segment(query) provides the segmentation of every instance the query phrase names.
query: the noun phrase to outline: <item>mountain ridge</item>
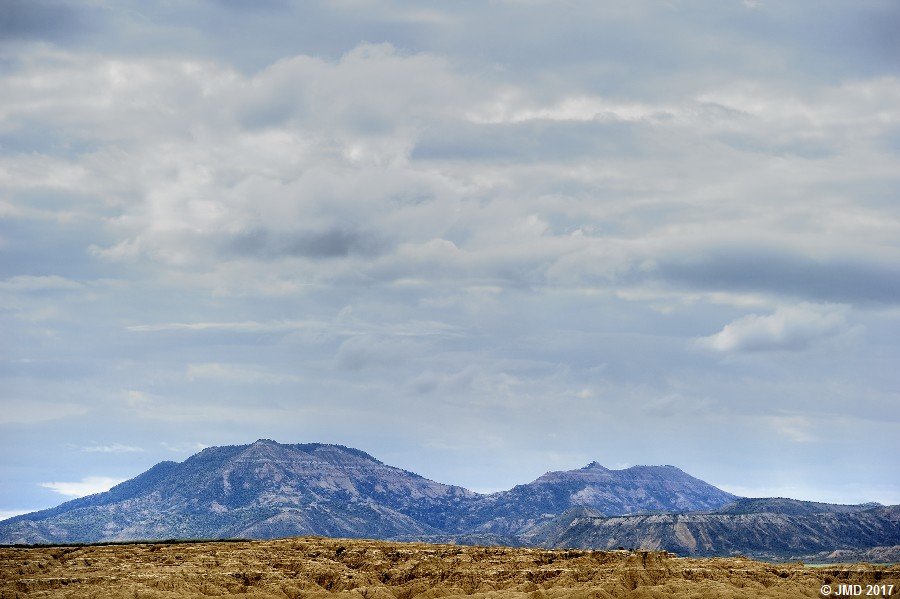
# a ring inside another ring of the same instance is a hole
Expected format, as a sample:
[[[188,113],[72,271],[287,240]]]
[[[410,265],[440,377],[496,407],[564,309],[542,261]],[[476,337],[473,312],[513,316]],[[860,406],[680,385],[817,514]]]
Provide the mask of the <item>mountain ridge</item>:
[[[896,507],[850,506],[776,498],[740,498],[671,466],[635,466],[613,471],[595,461],[575,470],[547,472],[528,483],[490,494],[480,494],[458,486],[444,484],[387,464],[359,449],[324,443],[284,444],[264,438],[247,445],[209,447],[180,462],[164,461],[103,493],[76,499],[46,510],[25,514],[0,522],[0,543],[84,542],[176,538],[270,538],[313,535],[335,537],[416,540],[439,540],[443,542],[597,548],[628,546],[665,549],[683,553],[716,554],[740,551],[860,550],[900,544],[900,525]],[[766,529],[778,532],[783,542],[759,542]],[[852,537],[844,543],[839,534]]]
[[[710,556],[743,554],[758,558],[773,559],[804,556],[834,550],[861,550],[897,545],[900,538],[900,511],[897,506],[884,506],[853,511],[825,511],[814,513],[781,513],[763,510],[732,513],[727,510],[664,514],[641,514],[608,517],[588,514],[562,514],[552,526],[548,525],[532,534],[531,541],[543,546],[560,548],[607,549],[622,547],[669,551],[682,555]]]

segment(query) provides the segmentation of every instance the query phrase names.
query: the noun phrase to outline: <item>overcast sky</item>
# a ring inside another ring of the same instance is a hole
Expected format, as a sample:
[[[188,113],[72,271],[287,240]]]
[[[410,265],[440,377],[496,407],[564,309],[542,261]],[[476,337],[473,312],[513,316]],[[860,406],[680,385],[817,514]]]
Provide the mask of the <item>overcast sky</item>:
[[[614,469],[637,464],[671,464],[737,494],[849,502],[900,503],[900,7],[894,0],[378,1],[374,0],[0,0],[0,516],[47,507],[136,475],[162,459],[182,460],[202,447],[258,440],[343,443],[436,480],[488,492],[532,480],[546,471],[579,467],[594,459]]]

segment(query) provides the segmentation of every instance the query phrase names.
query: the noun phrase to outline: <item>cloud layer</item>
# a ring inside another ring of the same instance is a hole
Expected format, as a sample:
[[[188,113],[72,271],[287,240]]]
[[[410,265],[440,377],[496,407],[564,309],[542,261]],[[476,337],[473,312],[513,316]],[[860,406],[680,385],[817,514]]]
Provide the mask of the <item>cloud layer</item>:
[[[479,488],[509,487],[551,469],[602,463],[674,463],[694,474],[733,488],[797,488],[815,496],[899,502],[897,452],[900,303],[900,76],[893,33],[900,16],[894,2],[681,2],[569,3],[565,12],[548,2],[424,5],[396,0],[323,2],[40,2],[10,2],[0,39],[0,323],[2,327],[0,509],[54,503],[57,489],[40,483],[102,473],[115,480],[203,446],[256,440],[342,442],[431,477]],[[853,474],[836,490],[833,469]],[[873,437],[885,445],[876,457],[866,448]]]

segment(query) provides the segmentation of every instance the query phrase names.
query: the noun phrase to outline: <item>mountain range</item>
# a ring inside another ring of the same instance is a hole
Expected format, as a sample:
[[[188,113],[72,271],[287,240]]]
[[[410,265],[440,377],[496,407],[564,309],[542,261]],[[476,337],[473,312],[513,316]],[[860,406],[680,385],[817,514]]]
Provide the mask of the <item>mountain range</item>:
[[[672,466],[639,466],[613,471],[593,462],[578,470],[548,473],[531,482],[498,493],[481,494],[456,486],[443,484],[386,464],[358,449],[326,444],[283,444],[261,439],[253,444],[208,448],[180,463],[166,461],[106,492],[70,501],[54,508],[0,521],[0,543],[59,543],[181,538],[272,538],[306,535],[488,544],[529,545],[607,549],[621,547],[663,549],[683,554],[717,555],[735,553],[785,555],[900,545],[900,508],[870,504],[843,506],[783,499],[745,499],[727,493]]]

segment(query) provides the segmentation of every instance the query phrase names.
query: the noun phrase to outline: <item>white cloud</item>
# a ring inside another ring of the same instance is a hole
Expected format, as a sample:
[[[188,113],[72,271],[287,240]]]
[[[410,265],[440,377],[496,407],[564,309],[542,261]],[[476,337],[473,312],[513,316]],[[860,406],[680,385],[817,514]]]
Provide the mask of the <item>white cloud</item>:
[[[227,364],[215,363],[197,363],[187,365],[186,374],[188,380],[202,380],[219,381],[224,383],[261,384],[276,384],[301,381],[303,378],[295,375],[272,372],[257,367],[238,364]]]
[[[106,430],[141,430],[143,439],[204,439],[215,444],[282,434],[315,439],[338,435],[348,444],[441,462],[427,438],[464,439],[474,457],[490,454],[518,479],[537,439],[559,451],[578,445],[613,462],[654,463],[699,455],[684,438],[708,444],[722,469],[771,467],[753,439],[736,439],[745,431],[764,432],[780,452],[802,441],[815,446],[826,414],[864,413],[867,424],[837,440],[837,456],[889,470],[898,437],[894,414],[899,319],[882,308],[900,302],[900,224],[896,196],[900,133],[900,86],[892,47],[870,27],[892,22],[880,3],[803,2],[775,7],[765,2],[576,2],[566,11],[542,0],[437,5],[415,13],[395,2],[347,0],[338,5],[265,2],[265,11],[203,1],[183,10],[150,1],[139,14],[113,7],[80,20],[93,28],[88,35],[71,35],[79,19],[35,42],[7,39],[0,99],[0,246],[10,265],[0,286],[2,424],[27,427],[35,444],[52,435],[72,447],[96,446],[89,428],[56,424],[89,412]],[[860,438],[875,424],[883,428],[884,455],[866,454]],[[723,356],[755,351],[753,359],[714,359],[683,347],[700,334],[699,344]],[[223,32],[239,29],[249,44],[222,44]],[[32,450],[24,443],[4,459],[18,462]],[[467,460],[474,481],[492,470]],[[594,434],[626,419],[617,436]],[[843,344],[856,323],[868,334]],[[74,457],[91,463],[103,454],[76,452]],[[259,394],[234,383],[268,385]],[[308,24],[308,35],[297,35],[296,19]],[[666,437],[674,421],[685,428]],[[37,504],[23,496],[13,506]]]
[[[72,403],[60,403],[40,401],[30,401],[26,400],[16,401],[9,399],[3,401],[3,405],[0,411],[0,424],[33,424],[63,419],[68,419],[85,414],[90,410],[86,405]]]
[[[790,414],[786,415],[775,415],[764,418],[769,425],[778,435],[797,443],[806,443],[815,441],[819,438],[815,431],[819,428],[814,420],[807,415],[799,414]]]
[[[134,325],[127,326],[126,330],[134,332],[184,331],[219,331],[242,332],[268,332],[289,331],[313,327],[320,328],[322,323],[307,321],[285,321],[267,322],[245,321],[243,322],[204,322],[182,323],[169,323]]]
[[[0,510],[0,521],[2,521],[16,516],[33,512],[38,510],[30,509],[27,510],[23,509],[18,510]]]
[[[80,451],[88,453],[133,453],[144,452],[143,448],[135,446],[126,445],[118,443],[112,443],[114,444],[102,445],[94,445],[84,446],[80,448]]]
[[[115,478],[99,476],[90,476],[74,482],[48,482],[40,483],[41,487],[48,488],[59,494],[71,497],[81,497],[107,491],[114,486],[126,480],[122,478]]]
[[[0,281],[0,290],[7,291],[24,292],[57,291],[69,291],[82,289],[83,285],[76,281],[55,275],[45,276],[37,276],[22,275],[13,277]]]
[[[763,316],[752,314],[740,318],[727,325],[718,333],[698,340],[699,345],[721,352],[746,352],[779,350],[798,351],[806,349],[820,341],[840,334],[848,330],[846,307],[803,303],[797,305],[778,308],[773,314]]]
[[[193,454],[209,447],[210,445],[199,442],[183,442],[177,443],[161,442],[161,446],[168,451],[176,453],[182,453]]]
[[[92,244],[94,255],[129,262],[148,258],[181,286],[208,286],[223,294],[294,295],[339,282],[461,279],[469,284],[610,286],[621,273],[676,250],[690,233],[702,250],[712,230],[743,229],[751,245],[766,235],[796,234],[801,217],[859,247],[867,240],[896,238],[900,223],[842,196],[829,198],[830,211],[814,211],[781,195],[786,188],[808,196],[810,188],[862,177],[879,179],[895,171],[894,159],[871,146],[886,127],[899,121],[897,78],[883,77],[822,87],[815,93],[786,88],[783,82],[739,80],[667,99],[623,99],[560,89],[538,90],[524,82],[501,82],[463,71],[451,61],[429,52],[403,53],[390,45],[360,44],[334,61],[301,54],[284,58],[250,76],[214,61],[103,57],[53,52],[34,57],[30,76],[10,77],[4,116],[11,123],[36,120],[50,123],[100,147],[75,159],[33,153],[4,158],[11,183],[15,189],[77,189],[107,202],[81,208],[105,216],[111,241]],[[411,155],[426,136],[455,131],[467,123],[473,128],[460,160],[416,161]],[[541,120],[548,129],[523,130],[507,142],[515,152],[534,144],[549,160],[535,165],[525,155],[495,162],[481,155],[503,136]],[[842,154],[816,161],[790,160],[790,166],[769,160],[794,146],[821,142]],[[554,138],[570,122],[605,121],[632,123],[633,128],[577,132]],[[574,158],[565,154],[571,147],[609,137],[613,153],[600,155],[590,143]],[[135,330],[203,324],[136,325]],[[813,237],[795,236],[814,254]],[[600,198],[589,190],[617,190]],[[825,223],[819,214],[841,215]]]
[[[519,123],[535,120],[562,121],[597,121],[601,120],[636,121],[670,119],[677,113],[682,113],[684,109],[666,105],[653,106],[641,103],[628,103],[616,102],[597,96],[583,96],[565,97],[556,101],[553,105],[542,107],[527,107],[522,105],[529,101],[523,92],[514,97],[507,93],[492,101],[478,111],[466,116],[474,123],[489,124]]]

